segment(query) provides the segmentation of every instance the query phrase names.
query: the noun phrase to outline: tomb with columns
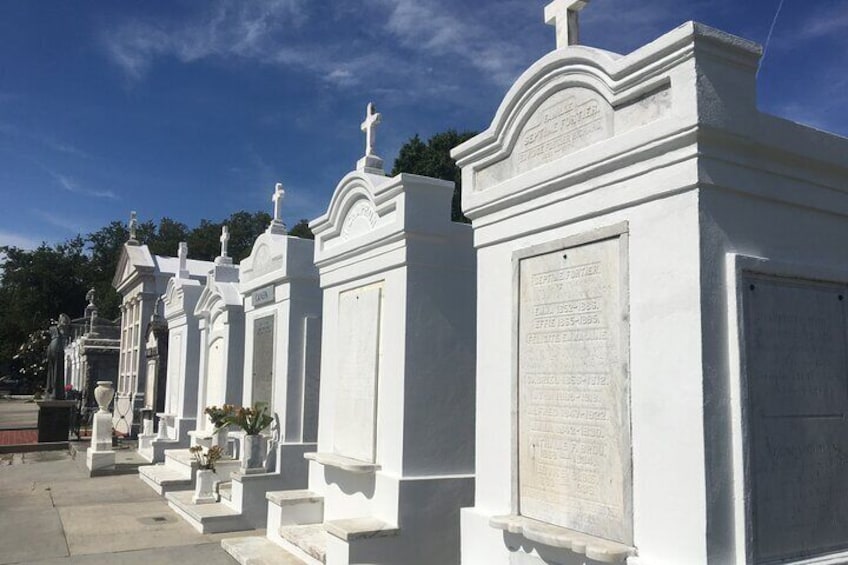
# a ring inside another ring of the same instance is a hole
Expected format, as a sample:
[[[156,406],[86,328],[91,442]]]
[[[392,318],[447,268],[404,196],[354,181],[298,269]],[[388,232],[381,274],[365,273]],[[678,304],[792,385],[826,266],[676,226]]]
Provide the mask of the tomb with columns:
[[[278,560],[299,558],[307,563],[451,564],[459,561],[459,509],[473,501],[474,369],[474,261],[470,226],[449,221],[454,183],[410,174],[387,177],[373,148],[374,130],[381,117],[370,104],[362,127],[366,134],[366,152],[354,171],[343,178],[336,188],[326,214],[309,224],[315,234],[315,256],[323,297],[320,398],[317,449],[305,455],[309,462],[309,488],[268,492],[267,538],[246,537],[223,540],[222,545],[243,564],[275,552]]]
[[[314,244],[312,240],[289,236],[280,217],[284,189],[278,183],[273,196],[274,216],[266,232],[257,237],[250,256],[241,261],[239,287],[245,310],[245,340],[242,405],[250,407],[262,402],[275,420],[261,437],[260,449],[262,453],[257,466],[248,467],[244,449],[241,467],[219,486],[220,500],[212,504],[196,504],[192,502],[193,491],[172,492],[167,495],[170,505],[195,528],[204,533],[264,528],[267,516],[266,495],[268,491],[306,488],[308,464],[303,453],[316,451],[321,330],[321,292],[318,282],[318,272],[313,262]]]
[[[848,465],[848,409],[846,324],[848,207],[848,141],[759,111],[756,105],[756,74],[762,51],[758,45],[697,23],[688,22],[626,56],[577,44],[577,14],[587,0],[557,0],[546,8],[546,20],[556,26],[557,47],[529,67],[510,88],[487,130],[452,151],[463,171],[463,212],[472,220],[477,258],[477,422],[475,503],[462,511],[462,563],[467,565],[628,563],[641,564],[844,563],[848,557],[848,517],[844,478]]]
[[[179,268],[178,258],[152,255],[147,246],[139,243],[137,239],[137,221],[135,212],[131,214],[129,240],[124,244],[113,281],[113,285],[122,298],[121,313],[119,366],[117,388],[114,400],[113,427],[119,435],[136,436],[141,426],[141,411],[145,405],[145,393],[147,389],[146,326],[152,315],[157,298],[165,292],[168,281],[176,274]],[[207,262],[188,260],[185,265],[190,279],[203,280],[207,273]]]

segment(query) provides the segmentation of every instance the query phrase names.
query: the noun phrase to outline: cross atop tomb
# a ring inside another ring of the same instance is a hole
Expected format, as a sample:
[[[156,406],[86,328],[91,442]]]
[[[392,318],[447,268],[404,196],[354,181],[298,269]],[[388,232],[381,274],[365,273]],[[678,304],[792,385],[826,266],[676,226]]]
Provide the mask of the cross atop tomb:
[[[579,44],[579,12],[586,7],[590,0],[555,0],[546,6],[544,11],[545,23],[556,27],[556,36],[557,48],[560,48]]]
[[[381,122],[382,115],[376,111],[373,103],[369,102],[367,106],[366,114],[366,118],[361,125],[361,130],[366,133],[366,156],[374,155],[374,146],[376,138],[376,128]]]
[[[128,243],[134,244],[138,244],[137,237],[137,226],[138,224],[136,211],[131,211],[130,221],[128,226],[129,232],[129,238]]]
[[[376,127],[382,122],[382,115],[376,111],[375,105],[369,101],[366,111],[366,117],[361,125],[361,129],[366,135],[366,143],[365,156],[357,162],[357,170],[363,171],[373,174],[379,174],[384,175],[382,159],[375,154],[374,149],[376,137]]]
[[[227,225],[222,225],[222,232],[220,238],[221,246],[221,250],[220,257],[224,259],[228,259],[228,243],[230,238],[228,229]]]
[[[179,263],[178,278],[185,279],[183,278],[188,278],[189,275],[187,267],[187,259],[188,247],[186,242],[180,242],[178,249],[178,257]]]
[[[272,233],[285,235],[286,233],[285,225],[281,216],[281,208],[283,199],[285,195],[285,191],[282,183],[276,183],[274,193],[271,200],[274,204],[274,213],[272,221],[268,229],[269,233]]]

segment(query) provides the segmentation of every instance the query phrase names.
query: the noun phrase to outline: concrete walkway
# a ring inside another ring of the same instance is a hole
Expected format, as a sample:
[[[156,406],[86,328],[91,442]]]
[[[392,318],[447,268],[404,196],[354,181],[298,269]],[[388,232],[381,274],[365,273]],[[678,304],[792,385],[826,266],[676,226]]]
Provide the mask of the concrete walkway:
[[[65,565],[70,564],[174,564],[234,565],[234,561],[220,548],[220,539],[234,534],[202,535],[178,518],[169,508],[166,502],[140,481],[136,474],[89,478],[82,454],[75,460],[67,451],[0,454],[0,565],[16,563]],[[256,531],[255,535],[264,535],[264,531]]]

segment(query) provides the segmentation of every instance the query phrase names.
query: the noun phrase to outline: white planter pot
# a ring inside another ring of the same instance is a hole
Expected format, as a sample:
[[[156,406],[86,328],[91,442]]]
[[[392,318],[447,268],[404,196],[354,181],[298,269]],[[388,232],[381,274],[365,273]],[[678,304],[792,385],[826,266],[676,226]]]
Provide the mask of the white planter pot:
[[[220,429],[212,434],[213,436],[211,446],[216,446],[220,447],[223,452],[228,455],[228,442],[229,432],[228,427],[223,427],[225,428]]]
[[[258,434],[256,435],[245,435],[243,441],[243,451],[241,461],[241,469],[243,473],[258,472],[264,472],[264,465],[265,455],[267,448],[267,438]]]
[[[113,384],[111,381],[98,381],[97,386],[94,391],[94,396],[99,408],[99,413],[108,413],[108,407],[114,396],[115,392]]]
[[[215,503],[217,500],[214,490],[216,475],[211,469],[198,469],[196,475],[196,482],[195,491],[191,501],[195,504]]]

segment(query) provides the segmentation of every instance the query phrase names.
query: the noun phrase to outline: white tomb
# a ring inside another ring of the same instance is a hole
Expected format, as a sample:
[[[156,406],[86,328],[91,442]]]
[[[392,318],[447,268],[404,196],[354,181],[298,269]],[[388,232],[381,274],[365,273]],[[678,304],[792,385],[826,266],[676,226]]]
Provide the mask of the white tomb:
[[[558,25],[559,47],[536,62],[512,85],[488,129],[453,151],[463,172],[463,212],[472,219],[478,264],[476,493],[474,506],[462,511],[462,563],[468,565],[623,563],[644,564],[842,563],[848,559],[848,523],[844,477],[848,467],[848,403],[845,298],[848,287],[848,141],[757,111],[754,79],[762,50],[757,45],[696,23],[687,23],[625,57],[573,44],[562,18],[574,27],[581,2],[557,1],[548,8],[548,20]]]
[[[113,285],[122,297],[121,312],[121,334],[118,381],[113,410],[113,427],[120,435],[136,435],[141,424],[137,414],[145,404],[144,395],[146,388],[145,327],[151,316],[156,299],[163,294],[169,279],[176,274],[179,268],[178,258],[157,256],[151,253],[146,245],[140,245],[136,238],[137,220],[133,211],[130,222],[130,239],[124,244],[113,281]],[[188,260],[185,267],[190,279],[204,280],[208,269],[208,262]]]
[[[320,360],[322,293],[318,283],[318,272],[313,262],[314,241],[288,236],[280,216],[280,206],[284,191],[278,183],[274,196],[274,217],[267,231],[258,237],[249,256],[240,263],[240,290],[245,308],[245,343],[242,406],[252,406],[258,402],[265,403],[276,421],[267,432],[268,450],[263,468],[232,472],[230,489],[221,489],[222,497],[217,504],[192,504],[192,490],[167,494],[171,507],[202,533],[233,531],[265,527],[267,516],[266,493],[273,490],[306,488],[308,464],[303,453],[316,451]]]
[[[337,185],[326,214],[309,224],[316,236],[315,259],[323,292],[323,329],[321,349],[321,380],[317,452],[307,454],[310,464],[308,490],[269,492],[267,538],[308,563],[441,564],[459,563],[459,509],[470,504],[473,498],[474,358],[474,262],[470,226],[450,222],[452,182],[404,174],[389,179],[382,172],[382,162],[373,152],[373,127],[380,119],[370,104],[364,128],[369,134],[365,158]],[[222,545],[243,564],[270,550],[254,538],[223,540]]]
[[[180,243],[178,254],[179,268],[176,274],[169,280],[163,297],[164,317],[168,329],[167,366],[167,376],[164,394],[164,409],[154,414],[158,423],[154,434],[139,436],[139,453],[149,461],[156,463],[164,461],[164,450],[187,447],[191,441],[188,432],[195,430],[198,404],[197,396],[200,354],[200,335],[199,320],[194,311],[205,284],[205,277],[190,278],[188,270],[188,249],[186,243]],[[213,262],[197,262],[206,264],[207,271],[214,267]],[[140,469],[141,473],[154,469]],[[160,363],[164,360],[160,358],[156,361]]]

